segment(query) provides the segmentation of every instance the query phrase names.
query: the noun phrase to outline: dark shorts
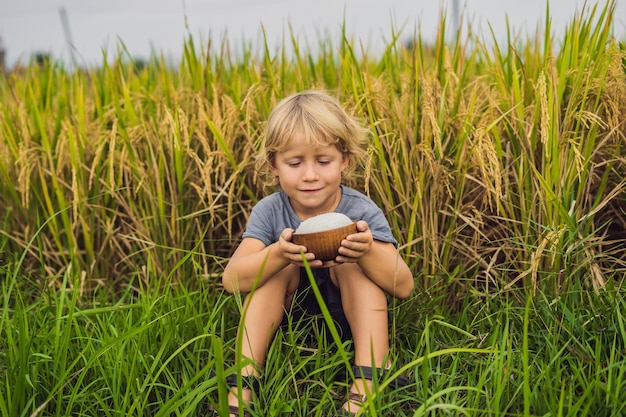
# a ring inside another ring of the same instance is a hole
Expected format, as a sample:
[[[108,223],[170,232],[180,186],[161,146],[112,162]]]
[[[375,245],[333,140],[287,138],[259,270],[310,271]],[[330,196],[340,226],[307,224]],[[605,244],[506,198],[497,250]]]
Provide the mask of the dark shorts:
[[[320,306],[314,292],[309,278],[305,269],[301,267],[299,285],[293,299],[291,307],[287,314],[283,319],[282,325],[283,329],[287,328],[290,321],[293,327],[302,329],[305,326],[312,325],[311,320],[326,325]],[[338,287],[331,281],[329,268],[312,269],[314,279],[324,302],[343,342],[352,338],[351,330],[343,310],[340,291]],[[331,337],[329,332],[328,337]]]

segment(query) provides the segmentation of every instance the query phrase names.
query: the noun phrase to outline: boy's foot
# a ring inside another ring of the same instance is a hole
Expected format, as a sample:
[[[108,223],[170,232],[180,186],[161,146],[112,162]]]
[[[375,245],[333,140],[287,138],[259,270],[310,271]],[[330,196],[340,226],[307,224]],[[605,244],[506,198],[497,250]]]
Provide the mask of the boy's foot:
[[[347,401],[343,405],[338,416],[356,416],[357,414],[362,408],[367,400],[367,396],[353,392],[349,392]]]
[[[339,411],[338,416],[356,416],[362,409],[367,401],[367,397],[366,392],[372,393],[372,380],[375,376],[378,381],[382,381],[388,369],[375,368],[364,366],[353,365],[352,369],[355,377],[355,381],[352,385],[348,394],[348,398]],[[398,388],[408,385],[408,381],[405,377],[401,376],[392,381],[391,386]],[[362,416],[367,413],[361,413]]]
[[[249,411],[245,410],[246,411],[241,411],[238,406],[229,406],[229,417],[251,417],[251,415]]]
[[[250,408],[253,400],[253,392],[258,391],[259,380],[253,376],[241,376],[241,389],[238,393],[238,376],[234,374],[226,377],[226,383],[231,389],[228,400],[229,400],[229,417],[251,417],[250,412],[245,408]],[[243,404],[239,403],[243,400]]]

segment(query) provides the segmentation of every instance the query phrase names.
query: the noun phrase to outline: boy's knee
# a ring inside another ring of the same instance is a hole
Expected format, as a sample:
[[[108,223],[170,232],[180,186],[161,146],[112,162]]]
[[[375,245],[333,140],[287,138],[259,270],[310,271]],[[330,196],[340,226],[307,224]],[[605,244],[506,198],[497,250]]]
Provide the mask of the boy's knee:
[[[365,283],[372,282],[360,267],[355,263],[346,263],[330,268],[330,277],[333,284],[341,289],[342,287],[361,286]]]
[[[300,268],[294,265],[289,265],[279,272],[274,278],[281,281],[285,287],[287,294],[294,293],[297,289],[299,285],[300,279]]]

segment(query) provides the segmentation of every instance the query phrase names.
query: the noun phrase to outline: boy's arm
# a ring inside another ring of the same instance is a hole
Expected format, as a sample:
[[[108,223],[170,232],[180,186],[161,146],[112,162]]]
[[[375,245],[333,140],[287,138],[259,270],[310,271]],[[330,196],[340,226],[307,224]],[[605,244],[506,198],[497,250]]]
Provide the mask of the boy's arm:
[[[368,251],[357,262],[366,275],[386,292],[396,298],[405,299],[411,296],[414,286],[413,276],[408,266],[402,258],[393,244],[374,240]]]
[[[349,236],[342,242],[341,254],[336,260],[343,262],[356,262],[368,277],[390,295],[403,299],[410,297],[414,287],[413,276],[408,266],[402,258],[394,245],[390,243],[374,240],[368,225],[366,221],[358,221],[357,226],[358,232]]]
[[[263,242],[257,239],[248,237],[243,239],[224,269],[222,280],[224,287],[229,293],[248,293],[255,287],[260,287],[270,278],[290,264],[303,265],[301,251],[305,247],[291,243],[292,229],[285,229],[281,234],[279,241],[266,246]],[[313,260],[313,254],[305,254],[313,268],[322,262]]]

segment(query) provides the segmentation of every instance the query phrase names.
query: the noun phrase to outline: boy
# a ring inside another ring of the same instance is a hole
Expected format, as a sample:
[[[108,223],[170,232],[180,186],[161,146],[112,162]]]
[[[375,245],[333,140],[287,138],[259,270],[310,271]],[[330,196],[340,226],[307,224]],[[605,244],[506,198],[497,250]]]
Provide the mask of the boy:
[[[223,286],[229,293],[254,293],[245,299],[245,312],[238,337],[242,343],[242,355],[255,363],[242,368],[243,389],[239,397],[233,388],[229,395],[230,415],[238,415],[238,408],[252,401],[252,384],[249,377],[257,377],[264,364],[270,341],[296,296],[305,291],[310,284],[303,267],[302,251],[314,273],[316,282],[323,288],[326,304],[345,335],[351,335],[354,345],[355,380],[339,415],[353,415],[361,408],[365,393],[371,391],[372,369],[378,376],[388,364],[388,329],[387,294],[404,299],[412,294],[414,283],[410,270],[397,251],[396,242],[382,211],[368,197],[342,184],[342,178],[350,174],[363,155],[369,132],[346,113],[337,100],[322,92],[308,91],[290,96],[278,103],[269,116],[260,164],[271,173],[280,190],[264,198],[253,208],[242,240],[223,272]],[[302,220],[328,212],[341,212],[357,222],[357,232],[344,239],[333,267],[326,267],[302,246],[292,243],[292,234]],[[236,388],[236,376],[232,376],[227,383]]]

